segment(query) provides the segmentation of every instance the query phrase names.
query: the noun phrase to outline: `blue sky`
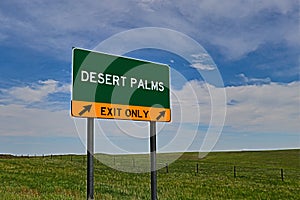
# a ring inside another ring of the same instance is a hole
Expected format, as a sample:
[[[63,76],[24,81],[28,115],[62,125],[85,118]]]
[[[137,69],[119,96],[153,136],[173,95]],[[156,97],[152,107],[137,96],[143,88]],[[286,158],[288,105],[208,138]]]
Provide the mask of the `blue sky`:
[[[118,33],[136,28],[151,27],[164,28],[180,32],[196,41],[204,48],[223,79],[223,86],[206,83],[198,72],[211,71],[203,66],[191,63],[178,54],[157,49],[144,49],[126,53],[127,56],[169,64],[177,72],[184,77],[181,82],[175,72],[172,80],[174,113],[178,115],[176,104],[177,100],[186,103],[181,105],[183,120],[178,120],[175,115],[173,124],[160,124],[158,139],[158,145],[161,150],[170,151],[199,150],[204,140],[211,115],[211,104],[209,91],[217,95],[226,92],[226,116],[223,130],[213,150],[265,149],[300,148],[300,84],[299,77],[300,73],[299,0],[282,0],[247,1],[237,0],[222,2],[214,0],[200,1],[162,1],[158,0],[128,1],[12,1],[0,1],[0,132],[0,153],[27,154],[72,153],[84,153],[84,120],[75,120],[70,117],[71,53],[72,46],[93,49],[100,43]],[[137,152],[144,152],[148,151],[147,124],[131,122],[115,122],[103,120],[99,123],[108,139],[120,149],[109,146],[101,139],[104,135],[96,135],[96,150],[100,152],[116,152],[120,151]],[[200,122],[193,119],[193,104],[200,104]],[[135,137],[123,133],[130,130],[144,133]],[[169,45],[174,47],[183,45],[178,41]],[[197,98],[191,99],[191,91]],[[126,47],[125,42],[118,45]],[[193,54],[196,61],[200,58]],[[130,127],[139,127],[135,131]]]

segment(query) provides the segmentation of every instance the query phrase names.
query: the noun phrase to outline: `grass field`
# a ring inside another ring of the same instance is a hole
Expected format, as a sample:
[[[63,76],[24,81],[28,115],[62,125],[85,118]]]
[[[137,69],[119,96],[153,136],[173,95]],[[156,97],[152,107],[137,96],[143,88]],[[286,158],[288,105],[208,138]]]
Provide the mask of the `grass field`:
[[[283,151],[243,152],[233,152],[211,153],[203,159],[199,159],[197,153],[185,153],[175,162],[168,165],[168,170],[165,166],[169,158],[176,154],[159,154],[158,163],[162,168],[158,172],[158,198],[163,200],[206,199],[300,199],[300,150],[285,150]],[[65,156],[29,157],[0,156],[0,199],[9,200],[60,199],[86,199],[86,162],[84,156],[74,155],[63,155]],[[150,173],[130,173],[118,171],[95,161],[95,199],[150,199]],[[116,168],[130,169],[136,172],[147,166],[148,155],[113,156],[105,155],[97,155]],[[281,174],[281,168],[283,172],[283,181]],[[234,167],[236,172],[234,177]]]

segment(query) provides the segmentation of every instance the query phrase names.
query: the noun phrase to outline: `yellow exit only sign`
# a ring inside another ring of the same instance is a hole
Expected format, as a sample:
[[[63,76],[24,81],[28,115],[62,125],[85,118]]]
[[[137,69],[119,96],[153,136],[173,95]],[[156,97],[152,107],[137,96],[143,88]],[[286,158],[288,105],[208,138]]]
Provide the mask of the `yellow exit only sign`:
[[[79,117],[103,118],[106,119],[123,119],[128,120],[149,121],[153,121],[170,122],[170,109],[150,107],[133,106],[127,105],[110,104],[104,103],[87,102],[81,101],[76,101],[72,100],[72,116]]]

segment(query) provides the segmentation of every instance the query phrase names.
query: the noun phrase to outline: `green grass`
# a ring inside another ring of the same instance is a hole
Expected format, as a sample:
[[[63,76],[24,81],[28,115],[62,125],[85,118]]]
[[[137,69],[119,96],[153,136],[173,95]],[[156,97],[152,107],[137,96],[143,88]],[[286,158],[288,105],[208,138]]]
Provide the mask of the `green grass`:
[[[171,159],[180,154],[158,154],[158,166],[162,167],[158,172],[158,197],[163,200],[202,199],[299,199],[300,193],[300,150],[286,150],[284,151],[240,152],[209,153],[207,157],[200,160],[197,153],[185,153],[174,163],[169,164],[169,173],[166,172],[165,163],[169,163]],[[64,156],[22,158],[18,157],[0,157],[0,199],[26,200],[69,199],[86,199],[86,161],[84,156],[66,155]],[[150,199],[150,173],[131,173],[118,171],[95,161],[95,199]],[[120,156],[98,155],[96,156],[115,168],[139,172],[149,167],[149,155],[132,155]],[[281,173],[280,169],[284,169],[284,181],[281,180]],[[236,178],[233,174],[233,166],[236,166]],[[198,173],[195,171],[198,163]]]

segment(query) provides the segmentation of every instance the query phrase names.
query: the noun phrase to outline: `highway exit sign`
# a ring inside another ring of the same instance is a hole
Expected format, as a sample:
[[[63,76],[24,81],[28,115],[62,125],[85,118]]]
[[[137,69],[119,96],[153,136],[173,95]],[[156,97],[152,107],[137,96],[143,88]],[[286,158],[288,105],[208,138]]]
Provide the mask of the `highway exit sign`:
[[[170,95],[169,66],[162,64],[113,55],[77,48],[73,48],[72,57],[72,68],[73,72],[71,111],[71,115],[75,117],[92,118],[119,119],[131,120],[168,122],[171,120],[170,101]]]

